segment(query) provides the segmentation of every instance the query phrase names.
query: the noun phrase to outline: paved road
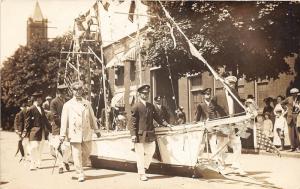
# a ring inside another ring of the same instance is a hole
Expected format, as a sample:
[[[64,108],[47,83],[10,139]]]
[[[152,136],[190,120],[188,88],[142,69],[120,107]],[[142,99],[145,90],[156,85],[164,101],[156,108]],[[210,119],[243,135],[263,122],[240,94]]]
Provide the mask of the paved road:
[[[273,188],[296,189],[300,189],[300,159],[287,157],[279,158],[274,156],[256,155],[248,154],[242,155],[242,162],[248,177],[232,176],[224,177],[210,170],[204,170],[202,179],[197,179],[181,177],[174,177],[162,175],[150,175],[150,180],[146,182],[139,181],[135,173],[115,171],[110,170],[87,168],[85,172],[87,176],[87,180],[83,183],[79,183],[71,178],[75,171],[68,172],[61,175],[57,174],[57,167],[55,173],[51,176],[52,167],[54,160],[49,154],[49,149],[45,149],[43,156],[42,168],[35,171],[29,171],[29,164],[24,162],[18,163],[19,157],[13,157],[16,149],[17,138],[15,134],[1,131],[0,134],[0,157],[1,162],[0,173],[0,189],[64,189],[68,188],[77,189],[81,188],[90,189],[111,189],[115,188],[128,189],[137,188],[148,189],[155,189],[166,188],[179,189],[186,188],[191,189],[195,188],[216,189],[246,189]]]

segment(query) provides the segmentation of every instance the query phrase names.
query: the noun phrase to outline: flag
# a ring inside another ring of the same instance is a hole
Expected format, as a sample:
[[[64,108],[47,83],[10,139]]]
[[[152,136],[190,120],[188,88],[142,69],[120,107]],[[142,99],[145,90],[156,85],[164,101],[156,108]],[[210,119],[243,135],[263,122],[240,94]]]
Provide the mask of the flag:
[[[259,149],[262,150],[266,150],[270,152],[270,153],[274,153],[278,155],[278,156],[282,156],[281,155],[279,151],[273,144],[271,140],[259,129],[255,130],[257,131],[257,137],[256,135],[257,140],[257,144]]]
[[[102,4],[104,9],[105,9],[107,12],[110,5],[109,0],[102,0]]]
[[[132,3],[130,5],[128,19],[132,22],[133,22],[134,14],[136,6],[135,1],[134,0],[130,2]]]
[[[177,48],[176,47],[176,40],[174,34],[174,29],[172,25],[171,27],[171,25],[168,21],[167,23],[168,28],[169,26],[171,36],[173,41],[174,46],[173,49]]]

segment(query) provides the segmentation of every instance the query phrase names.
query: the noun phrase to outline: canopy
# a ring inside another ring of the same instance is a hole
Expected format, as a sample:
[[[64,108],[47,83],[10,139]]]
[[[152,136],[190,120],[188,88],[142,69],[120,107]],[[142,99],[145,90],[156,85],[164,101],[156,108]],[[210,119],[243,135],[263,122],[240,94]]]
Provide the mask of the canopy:
[[[124,107],[125,104],[124,99],[124,92],[120,92],[120,93],[115,94],[112,99],[111,102],[111,107]],[[131,91],[130,94],[129,100],[129,104],[132,104],[134,101],[136,93],[135,91]]]
[[[106,66],[106,68],[110,68],[118,66],[124,66],[123,60],[124,61],[128,60],[131,61],[135,61],[137,58],[137,52],[136,47],[133,47],[130,49],[125,53],[123,52],[118,54],[110,60]]]

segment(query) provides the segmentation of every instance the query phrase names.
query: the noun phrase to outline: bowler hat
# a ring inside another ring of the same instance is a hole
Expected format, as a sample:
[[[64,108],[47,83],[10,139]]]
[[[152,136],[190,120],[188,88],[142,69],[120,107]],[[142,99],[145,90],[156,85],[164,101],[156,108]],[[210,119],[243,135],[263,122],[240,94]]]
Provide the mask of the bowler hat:
[[[68,86],[64,84],[60,84],[62,85],[58,85],[57,88],[59,90],[63,90],[68,88]]]
[[[160,101],[161,100],[161,96],[157,96],[153,99],[156,101]]]
[[[299,89],[295,88],[293,88],[290,90],[290,94],[294,94],[299,93]]]
[[[31,95],[34,97],[40,97],[44,94],[40,91],[36,91],[38,92],[35,92]]]
[[[211,94],[212,89],[210,88],[206,88],[200,91],[200,93],[204,95],[205,94]]]
[[[247,98],[249,99],[246,99],[245,103],[252,103],[253,105],[254,101],[252,98]]]
[[[149,93],[150,91],[150,85],[146,84],[144,84],[140,86],[137,90],[139,93]]]
[[[237,78],[234,76],[229,76],[225,78],[225,82],[228,83],[234,82],[235,84],[237,82]]]
[[[47,96],[46,99],[47,100],[51,100],[53,98],[51,96]]]
[[[72,89],[78,89],[83,88],[83,82],[82,81],[78,81],[73,83],[72,84]]]

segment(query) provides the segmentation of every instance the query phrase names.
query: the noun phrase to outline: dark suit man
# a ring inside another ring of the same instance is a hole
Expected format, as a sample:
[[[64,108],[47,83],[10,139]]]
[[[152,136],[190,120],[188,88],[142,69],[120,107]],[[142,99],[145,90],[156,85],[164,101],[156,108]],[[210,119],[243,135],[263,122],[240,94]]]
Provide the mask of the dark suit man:
[[[162,121],[160,117],[156,111],[154,105],[146,101],[149,99],[150,85],[143,85],[138,88],[139,97],[139,101],[133,106],[131,111],[132,115],[132,123],[129,127],[130,132],[132,141],[135,143],[135,151],[137,155],[137,167],[139,176],[141,181],[147,181],[148,179],[145,174],[145,169],[148,169],[151,163],[155,150],[155,132],[154,128],[153,121],[154,120],[159,124],[166,126],[169,124],[165,121]]]
[[[233,76],[229,76],[225,78],[225,82],[229,87],[234,96],[231,95],[230,92],[225,89],[220,93],[214,97],[213,98],[212,100],[214,101],[216,105],[216,109],[220,118],[227,117],[233,117],[240,114],[245,111],[241,105],[237,102],[237,100],[241,101],[240,100],[238,93],[234,88],[237,81],[237,78]],[[241,143],[240,137],[237,133],[238,129],[233,129],[232,126],[228,126],[231,131],[230,130],[229,137],[218,137],[217,145],[219,150],[222,147],[227,144],[229,146],[233,149],[233,159],[232,168],[238,173],[242,175],[246,173],[242,170],[240,165],[241,149],[242,148]],[[225,162],[225,150],[223,150],[220,157],[220,158],[224,164]]]
[[[216,109],[216,105],[214,101],[212,101],[211,92],[211,88],[207,88],[203,90],[202,89],[201,93],[203,96],[203,102],[198,105],[196,109],[196,113],[195,120],[196,122],[201,121],[203,122],[217,118],[218,116]],[[217,134],[215,130],[211,130],[208,136],[208,137],[212,154],[215,154],[217,151]],[[203,151],[204,150],[205,142],[207,142],[203,140],[202,142],[202,146],[201,151]],[[217,161],[217,156],[215,156],[215,160]]]
[[[299,114],[300,110],[298,106],[298,104],[300,100],[298,96],[299,90],[296,88],[292,88],[290,91],[290,96],[288,97],[283,101],[280,103],[286,105],[287,109],[287,118],[288,130],[291,146],[291,152],[296,151],[296,149],[299,153],[300,149],[300,142],[298,136],[296,127],[297,119],[297,115]]]
[[[158,114],[162,121],[167,121],[165,122],[169,123],[170,116],[165,106],[163,105],[162,104],[162,97],[160,96],[158,96],[154,98],[154,106]]]
[[[63,106],[65,102],[65,97],[67,90],[67,86],[65,85],[59,85],[57,88],[57,94],[55,98],[50,102],[51,122],[52,128],[52,138],[51,142],[55,149],[57,150],[58,147],[60,143],[59,137],[60,138],[61,118],[61,117]],[[63,166],[68,171],[70,170],[69,166],[68,161],[71,156],[70,142],[64,141],[61,145],[61,150],[62,148],[63,155],[59,154],[61,153],[56,152],[57,156],[57,162],[59,166],[59,174],[63,174]]]
[[[204,99],[203,102],[198,105],[196,109],[195,117],[195,121],[205,121],[209,119],[214,119],[218,117],[216,109],[216,105],[214,101],[211,100],[211,88],[207,88],[202,91],[201,92],[202,95],[204,95]]]
[[[41,163],[41,157],[44,143],[45,139],[47,139],[49,132],[51,132],[51,126],[48,120],[42,107],[41,108],[42,102],[42,94],[41,92],[37,92],[32,95],[34,97],[34,101],[33,104],[26,112],[25,128],[24,131],[23,136],[29,135],[29,143],[31,150],[30,152],[31,158],[30,170],[34,170],[35,168],[39,168]]]

